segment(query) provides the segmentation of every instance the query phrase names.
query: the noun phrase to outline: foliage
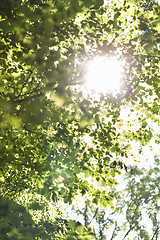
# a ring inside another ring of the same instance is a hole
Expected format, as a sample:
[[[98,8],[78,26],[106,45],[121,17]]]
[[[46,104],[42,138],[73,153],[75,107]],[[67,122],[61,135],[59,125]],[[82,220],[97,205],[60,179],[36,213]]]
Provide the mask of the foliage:
[[[153,135],[147,121],[149,118],[158,123],[160,89],[159,80],[159,42],[160,36],[159,19],[160,11],[156,3],[150,9],[143,8],[126,1],[117,4],[113,3],[103,7],[103,1],[88,0],[46,1],[28,0],[20,1],[8,0],[3,2],[0,11],[0,71],[1,75],[0,90],[0,147],[1,151],[0,162],[0,196],[9,198],[7,205],[13,205],[10,201],[22,195],[26,190],[44,196],[46,200],[55,202],[60,201],[71,204],[75,196],[80,195],[87,198],[91,198],[92,203],[106,208],[111,202],[114,197],[111,188],[116,183],[115,175],[120,173],[121,168],[128,169],[123,159],[128,159],[130,155],[130,144],[132,140],[140,141],[143,146],[152,139]],[[96,55],[117,56],[125,61],[124,74],[120,93],[115,96],[111,93],[101,96],[98,102],[93,96],[86,98],[79,89],[83,89],[84,77],[86,70],[85,65]],[[122,121],[121,110],[126,107],[136,112],[138,118],[136,131],[133,127],[134,123]],[[87,135],[90,139],[91,145],[84,140]],[[16,236],[20,236],[20,231]],[[122,141],[123,137],[126,141]]]
[[[0,202],[0,209],[1,207],[0,214],[0,235],[1,239],[9,240],[10,239],[22,239],[26,240],[37,239],[80,239],[78,240],[87,239],[92,239],[93,234],[83,227],[81,223],[77,221],[77,222],[70,220],[69,221],[63,218],[57,209],[57,217],[50,219],[44,219],[44,215],[41,219],[39,218],[38,222],[32,219],[32,215],[27,211],[25,207],[18,204],[3,197]],[[29,207],[35,210],[42,209],[42,206],[35,202]]]
[[[112,188],[116,197],[115,209],[111,211],[98,208],[88,203],[82,211],[77,210],[77,214],[81,215],[84,219],[88,219],[88,225],[92,227],[93,230],[96,234],[96,239],[108,239],[112,240],[125,239],[132,239],[136,240],[141,239],[158,239],[159,233],[159,206],[160,202],[159,195],[159,183],[160,179],[159,172],[159,156],[156,156],[155,159],[154,166],[149,169],[145,168],[140,168],[136,166],[133,167],[132,172],[126,173],[124,179],[125,183],[121,190],[117,190],[116,188]],[[86,210],[87,207],[88,213]]]

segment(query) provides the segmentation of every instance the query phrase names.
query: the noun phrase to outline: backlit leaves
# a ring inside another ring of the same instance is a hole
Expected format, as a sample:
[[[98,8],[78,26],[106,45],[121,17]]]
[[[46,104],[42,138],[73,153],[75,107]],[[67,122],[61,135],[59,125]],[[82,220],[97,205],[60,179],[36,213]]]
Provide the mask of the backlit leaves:
[[[16,1],[8,0],[1,4],[0,15],[0,72],[1,76],[0,89],[0,149],[1,153],[0,160],[0,182],[1,190],[0,195],[12,199],[21,195],[26,190],[34,193],[31,208],[38,211],[41,207],[34,202],[34,194],[39,194],[45,197],[46,201],[52,200],[52,205],[61,202],[72,204],[76,195],[85,198],[90,197],[93,204],[107,208],[108,204],[113,209],[112,201],[114,197],[111,188],[116,184],[115,177],[122,171],[130,173],[127,162],[131,154],[131,141],[139,141],[141,145],[148,144],[153,137],[152,129],[150,128],[147,120],[151,118],[158,123],[159,107],[159,74],[159,50],[158,46],[160,37],[158,20],[160,12],[157,5],[147,7],[143,1],[138,1],[135,6],[132,1],[116,4],[112,3],[103,8],[104,1],[87,0],[67,1]],[[100,101],[91,96],[86,97],[83,92],[83,84],[87,63],[96,55],[117,56],[125,62],[124,74],[120,91],[115,97],[112,93],[100,96]],[[66,234],[66,239],[92,239],[90,232],[79,223],[71,220],[68,222],[62,219],[61,224],[56,220],[52,222],[42,221],[39,228],[41,238],[45,239],[54,233],[51,229],[57,228],[61,229],[52,237],[55,239]],[[8,230],[4,230],[7,236],[21,238],[21,228],[22,222],[18,222],[18,228],[13,227],[13,232],[10,232],[10,223]],[[127,115],[126,119],[122,119],[122,107],[127,108],[137,116]],[[35,225],[27,214],[31,226]]]

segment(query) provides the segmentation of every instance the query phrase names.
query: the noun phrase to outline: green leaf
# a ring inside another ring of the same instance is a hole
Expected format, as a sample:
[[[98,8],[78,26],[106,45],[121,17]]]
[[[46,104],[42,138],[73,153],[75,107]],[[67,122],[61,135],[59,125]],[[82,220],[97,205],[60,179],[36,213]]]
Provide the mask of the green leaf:
[[[113,168],[110,173],[113,178],[115,177],[115,172]]]

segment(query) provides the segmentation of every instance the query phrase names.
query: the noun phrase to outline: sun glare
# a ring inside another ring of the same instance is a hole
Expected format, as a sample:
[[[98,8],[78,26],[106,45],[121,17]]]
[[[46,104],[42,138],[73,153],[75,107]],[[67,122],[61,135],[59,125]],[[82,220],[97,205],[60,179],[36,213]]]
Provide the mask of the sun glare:
[[[120,81],[122,76],[123,64],[121,60],[120,62],[117,58],[113,57],[96,57],[96,58],[90,61],[87,68],[87,73],[85,77],[86,82],[85,84],[87,89],[89,90],[93,90],[98,93],[104,93],[109,92],[116,93],[119,91],[120,87]]]

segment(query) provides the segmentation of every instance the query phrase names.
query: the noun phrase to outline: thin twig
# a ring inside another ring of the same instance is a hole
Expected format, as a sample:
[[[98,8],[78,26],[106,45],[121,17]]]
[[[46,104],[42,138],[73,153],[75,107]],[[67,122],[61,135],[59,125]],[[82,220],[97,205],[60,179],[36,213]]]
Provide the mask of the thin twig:
[[[114,240],[113,239],[115,235],[115,231],[117,227],[117,220],[115,223],[115,226],[110,240]]]
[[[132,226],[131,225],[129,229],[122,239],[123,240],[125,239],[130,232],[134,227]]]
[[[23,166],[33,168],[35,169],[35,166],[28,164],[23,163],[9,162],[10,164],[18,166]]]
[[[24,82],[20,90],[20,91],[19,95],[14,99],[16,99],[20,97],[23,90],[23,89],[30,78],[33,73],[33,72],[35,68],[36,67],[33,67],[30,73]]]
[[[153,240],[156,235],[157,235],[159,230],[159,226],[158,225],[154,233],[152,238],[150,239]]]
[[[93,217],[92,218],[89,224],[91,224],[91,223],[96,216],[98,211],[98,207],[97,207]]]

